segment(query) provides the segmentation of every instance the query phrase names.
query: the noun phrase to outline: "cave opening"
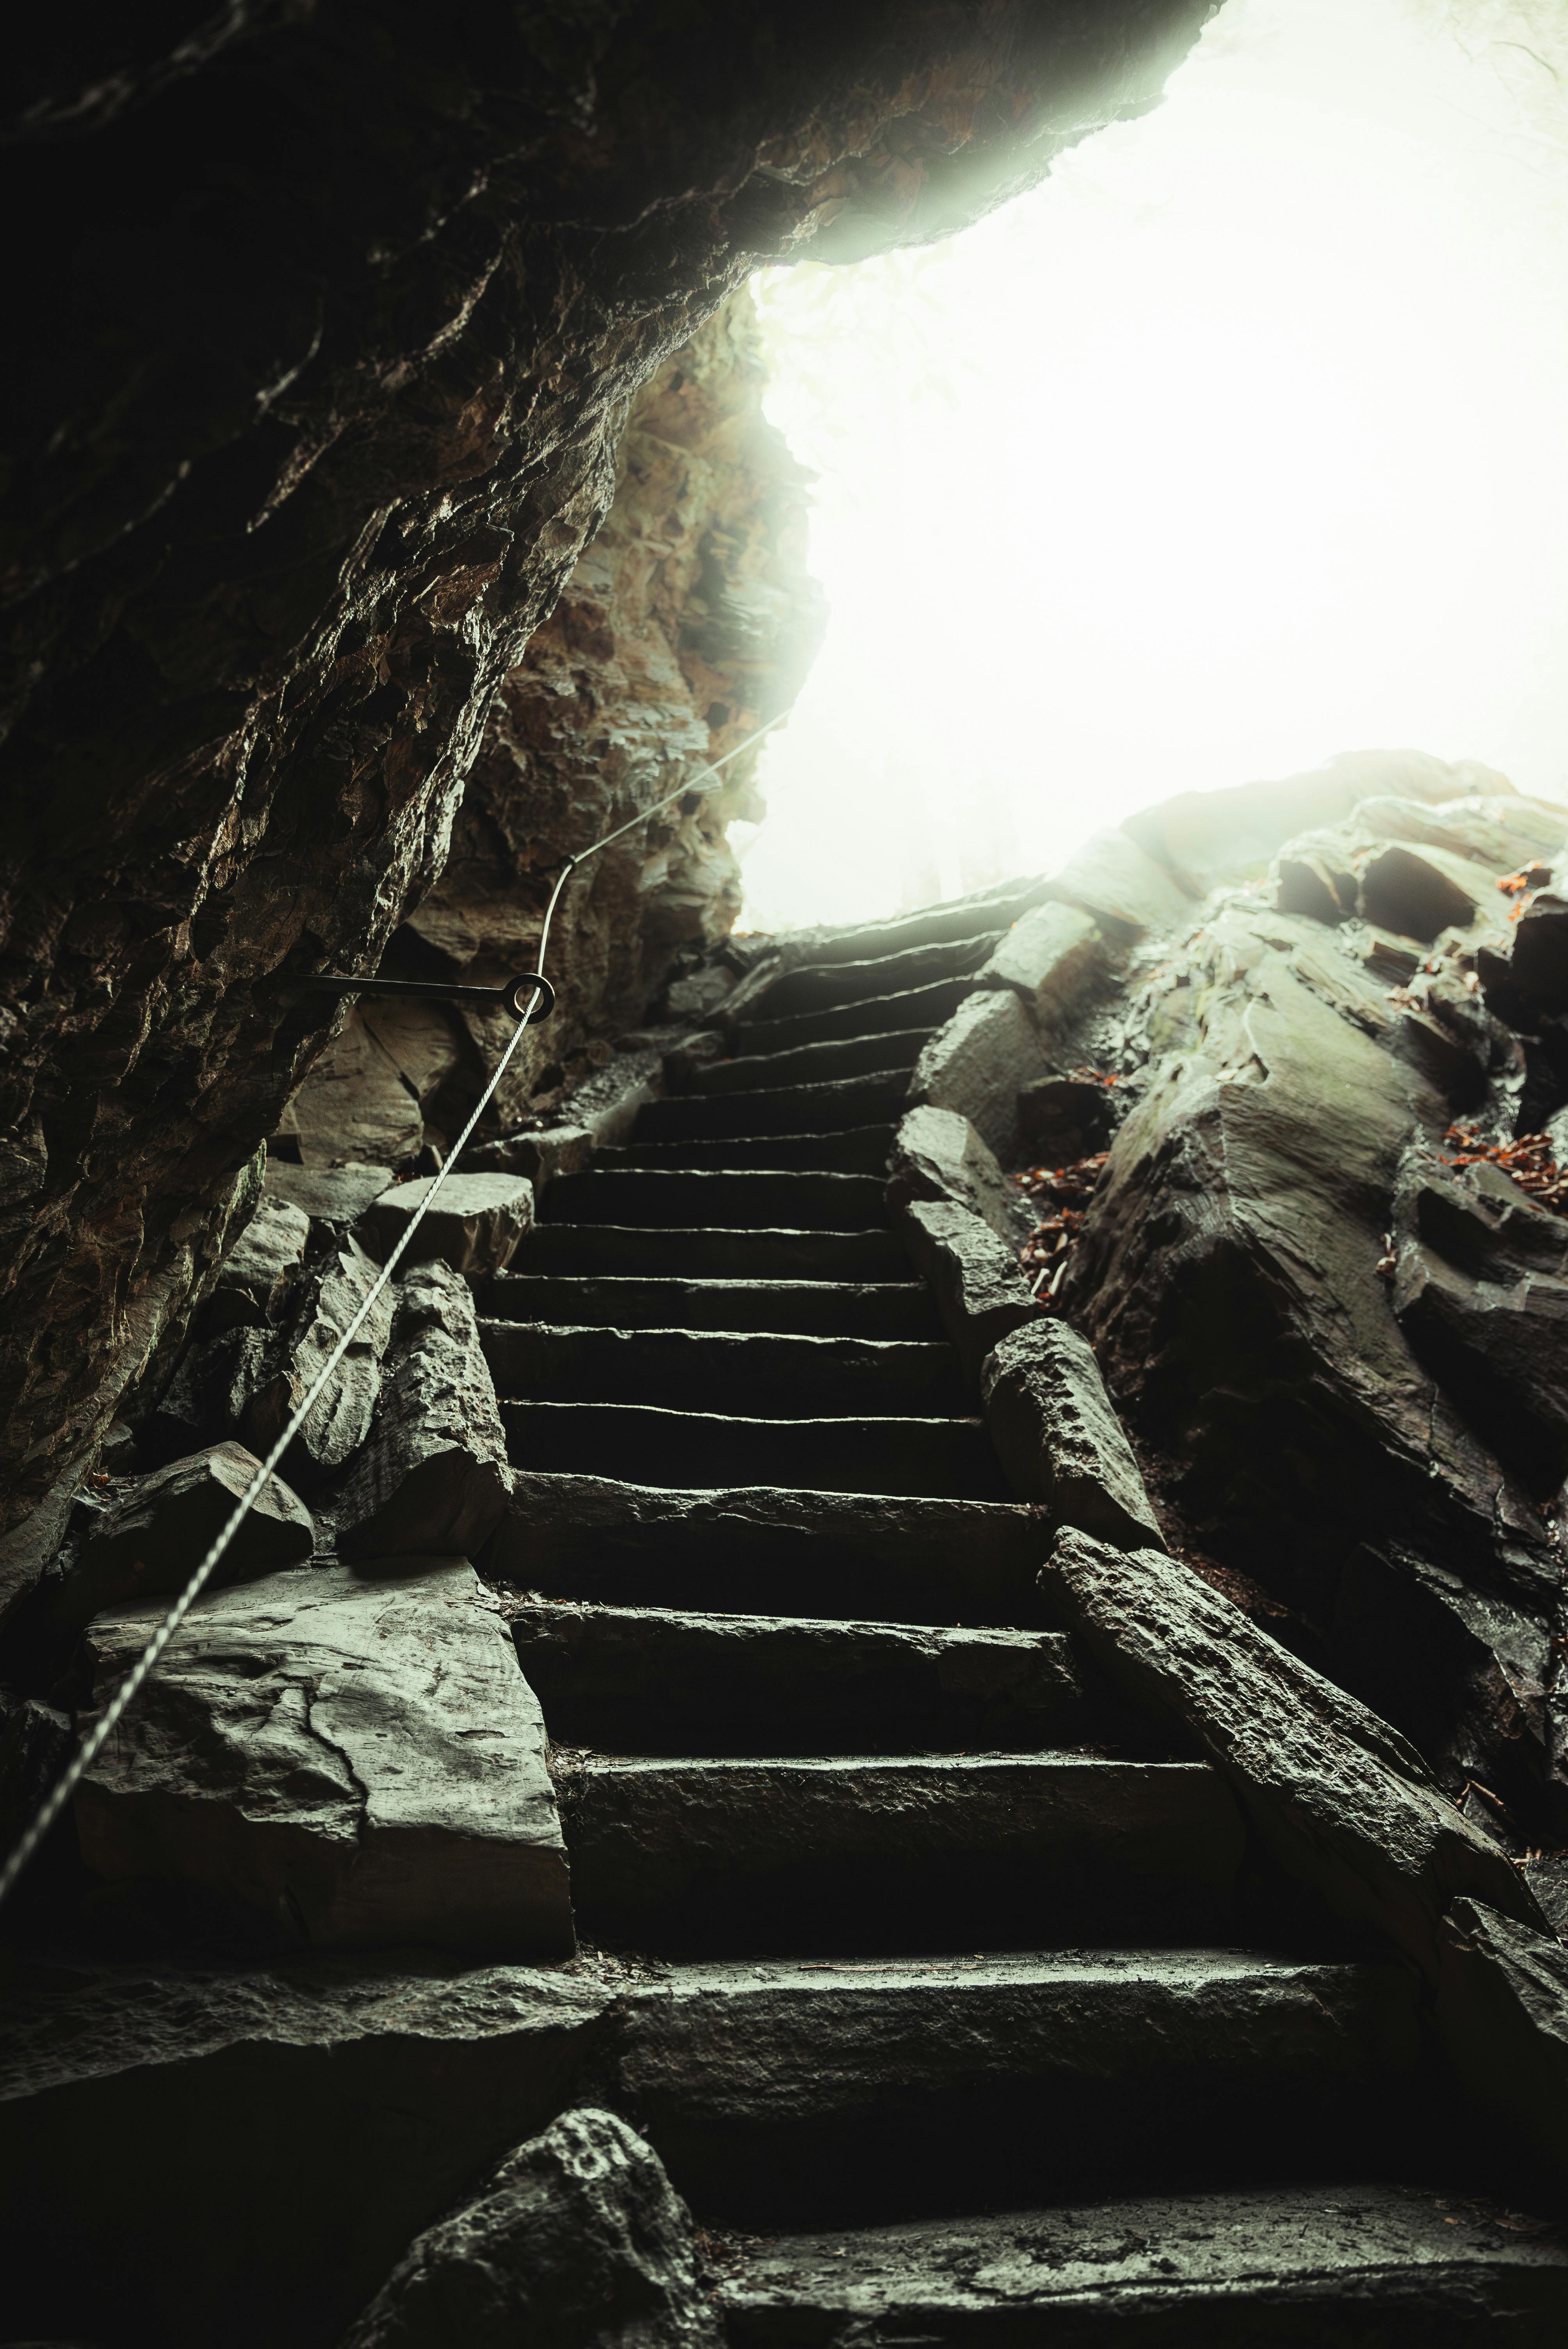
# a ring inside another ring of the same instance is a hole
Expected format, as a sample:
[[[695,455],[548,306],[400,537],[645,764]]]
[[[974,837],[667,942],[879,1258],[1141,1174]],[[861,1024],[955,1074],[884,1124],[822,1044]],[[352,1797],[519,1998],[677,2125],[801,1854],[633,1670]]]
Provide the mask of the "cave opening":
[[[873,918],[1047,865],[1152,799],[1310,769],[1335,752],[1388,743],[1480,761],[1552,798],[1568,784],[1568,680],[1556,650],[1568,626],[1568,485],[1556,460],[1568,376],[1568,47],[1558,7],[1432,5],[1432,0],[1230,0],[1170,79],[1161,108],[1068,151],[1040,185],[945,243],[837,267],[773,268],[756,282],[772,383],[767,409],[812,472],[810,559],[830,613],[821,650],[789,722],[761,760],[767,824],[738,827],[748,927]]]

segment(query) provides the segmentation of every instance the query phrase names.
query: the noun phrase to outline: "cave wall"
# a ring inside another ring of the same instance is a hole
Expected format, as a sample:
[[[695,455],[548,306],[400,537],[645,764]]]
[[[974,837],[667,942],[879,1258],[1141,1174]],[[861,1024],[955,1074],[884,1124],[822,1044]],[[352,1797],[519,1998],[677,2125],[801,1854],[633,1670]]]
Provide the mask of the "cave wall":
[[[0,839],[4,1319],[0,1353],[5,1524],[15,1525],[91,1445],[119,1391],[169,1330],[244,1194],[248,1167],[333,1031],[321,1003],[269,988],[272,975],[376,959],[438,877],[490,709],[612,501],[615,445],[638,389],[768,255],[844,258],[947,232],[1040,177],[1063,145],[1149,105],[1212,11],[1212,0],[946,0],[946,5],[519,6],[246,0],[219,16],[76,11],[40,18],[12,57],[7,313],[21,350],[3,386],[5,787]]]
[[[543,906],[562,860],[708,762],[727,756],[795,700],[821,632],[822,601],[806,569],[806,479],[761,408],[766,379],[752,295],[743,287],[650,380],[634,402],[616,455],[615,501],[551,615],[501,685],[465,788],[443,876],[392,936],[383,972],[492,985],[536,964]],[[555,916],[547,957],[558,1004],[513,1056],[496,1102],[500,1123],[544,1107],[644,1012],[678,948],[706,947],[728,932],[740,905],[739,869],[724,834],[731,816],[761,814],[754,777],[761,745],[732,760],[722,781],[607,850],[571,881]],[[445,1153],[512,1031],[506,1015],[385,999],[360,1005],[285,1112],[278,1144],[310,1164],[413,1162],[423,1146]]]

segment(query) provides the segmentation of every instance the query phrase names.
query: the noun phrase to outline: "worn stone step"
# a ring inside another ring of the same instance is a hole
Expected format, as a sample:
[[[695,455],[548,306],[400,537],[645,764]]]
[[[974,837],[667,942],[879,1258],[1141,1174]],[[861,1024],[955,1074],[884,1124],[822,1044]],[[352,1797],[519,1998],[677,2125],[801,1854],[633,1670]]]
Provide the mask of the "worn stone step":
[[[896,948],[836,963],[805,963],[784,973],[757,1000],[752,1011],[770,1020],[824,1011],[835,1007],[904,994],[973,973],[989,957],[1005,929],[986,929],[963,937]]]
[[[874,1340],[940,1340],[944,1335],[934,1299],[923,1284],[672,1279],[504,1273],[489,1283],[482,1298],[487,1315],[502,1320],[618,1329],[668,1329],[786,1332]]]
[[[531,1397],[552,1403],[655,1403],[674,1411],[790,1420],[823,1420],[843,1415],[883,1418],[894,1413],[963,1418],[968,1402],[955,1353],[944,1340],[921,1342],[779,1333],[545,1326],[499,1319],[480,1323],[481,1343],[499,1391],[516,1400]]]
[[[928,1034],[944,1023],[970,990],[972,980],[962,975],[923,986],[787,1016],[745,1019],[736,1024],[731,1041],[736,1055],[767,1053],[830,1040],[847,1039],[864,1033],[888,1034],[912,1030]]]
[[[512,1260],[512,1269],[570,1278],[595,1274],[682,1278],[841,1280],[852,1283],[907,1283],[911,1264],[902,1242],[889,1230],[820,1231],[542,1224],[525,1234]]]
[[[555,1178],[545,1191],[542,1211],[545,1221],[675,1227],[851,1231],[881,1228],[887,1223],[882,1182],[877,1176],[833,1173],[595,1168]]]
[[[690,1071],[686,1090],[701,1094],[727,1094],[795,1084],[809,1084],[914,1067],[930,1030],[918,1029],[890,1033],[861,1031],[849,1038],[824,1040],[698,1064]]]
[[[782,1484],[829,1491],[1003,1501],[1009,1494],[983,1422],[905,1416],[771,1418],[686,1412],[634,1404],[501,1400],[511,1461],[517,1467],[620,1478],[631,1483],[711,1488]]]
[[[959,940],[983,931],[999,936],[1028,908],[1047,894],[1051,885],[1048,876],[1017,876],[980,891],[867,924],[822,927],[790,934],[790,952],[802,963],[832,965],[894,953],[934,942]]]
[[[1123,1737],[1132,1724],[1108,1696],[1066,1632],[1006,1629],[916,1628],[876,1621],[789,1619],[528,1600],[508,1605],[519,1656],[553,1740],[603,1752],[684,1755],[850,1754],[959,1749],[1026,1752]]]
[[[682,1955],[814,1951],[1035,1947],[1128,1936],[1159,1941],[1227,1932],[1245,1839],[1242,1816],[1223,1779],[1204,1761],[1130,1761],[1052,1753],[847,1757],[583,1757],[557,1773],[578,1928],[594,1941]]]
[[[974,1956],[968,1938],[949,1959],[921,1955],[877,1963],[832,1948],[818,1958],[682,1964],[637,1996],[620,2066],[620,2085],[682,2190],[705,2221],[776,2231],[1118,2193],[1123,2195],[1336,2174],[1352,2146],[1365,2176],[1416,2174],[1443,2137],[1446,2109],[1429,2092],[1422,2064],[1416,1976],[1398,1963],[1297,1961],[1254,1951],[1218,1947]]]
[[[750,1486],[727,1489],[668,1488],[594,1475],[520,1470],[487,1566],[493,1578],[563,1599],[779,1617],[876,1618],[907,1624],[1049,1625],[1053,1618],[1039,1588],[1039,1570],[1051,1541],[1047,1512],[1026,1504]]]
[[[1227,2189],[906,2222],[875,2229],[714,2244],[727,2336],[733,2349],[828,2349],[848,2339],[1007,2349],[1083,2349],[1115,2342],[1177,2349],[1295,2349],[1315,2342],[1344,2349],[1460,2349],[1501,2336],[1517,2349],[1553,2349],[1568,2336],[1568,2244],[1560,2227],[1457,2190],[1375,2180]]]
[[[885,1073],[842,1078],[810,1084],[767,1087],[736,1095],[694,1092],[672,1095],[648,1104],[639,1114],[635,1133],[639,1142],[838,1132],[873,1123],[896,1122],[907,1105],[909,1071],[902,1068]]]
[[[885,1175],[896,1127],[886,1122],[828,1133],[724,1136],[659,1142],[635,1140],[622,1148],[599,1152],[596,1164],[608,1167],[636,1166],[668,1169],[789,1170]]]

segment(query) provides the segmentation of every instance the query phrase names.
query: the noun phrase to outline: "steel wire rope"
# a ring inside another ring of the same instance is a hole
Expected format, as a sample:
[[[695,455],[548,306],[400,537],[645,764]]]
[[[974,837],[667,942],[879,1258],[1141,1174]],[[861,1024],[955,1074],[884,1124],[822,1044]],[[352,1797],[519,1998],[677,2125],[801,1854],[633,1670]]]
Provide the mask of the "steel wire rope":
[[[0,1868],[0,1903],[5,1900],[155,1667],[316,1403],[407,1248],[496,1091],[540,1000],[542,989],[536,986],[474,1109],[320,1372],[253,1476],[217,1536]],[[542,979],[552,924],[562,892],[573,874],[593,855],[658,814],[760,740],[788,713],[780,712],[717,761],[709,763],[651,807],[642,810],[584,850],[566,859],[548,899],[536,957],[536,975]],[[375,978],[366,978],[365,992],[374,992]]]

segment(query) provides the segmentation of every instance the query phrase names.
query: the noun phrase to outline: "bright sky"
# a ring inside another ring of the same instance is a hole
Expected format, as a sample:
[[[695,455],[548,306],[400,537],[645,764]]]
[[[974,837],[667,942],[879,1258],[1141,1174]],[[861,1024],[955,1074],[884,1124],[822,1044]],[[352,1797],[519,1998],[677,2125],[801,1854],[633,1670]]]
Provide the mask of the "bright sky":
[[[776,378],[769,410],[817,474],[810,560],[831,608],[827,642],[794,716],[763,754],[768,823],[738,827],[751,928],[877,916],[1057,862],[1085,834],[1162,795],[1301,770],[1342,749],[1402,744],[1500,766],[1522,788],[1568,796],[1568,0],[1230,0],[1154,114],[1097,137],[1060,161],[1045,185],[946,244],[844,269],[769,270],[756,282]]]

